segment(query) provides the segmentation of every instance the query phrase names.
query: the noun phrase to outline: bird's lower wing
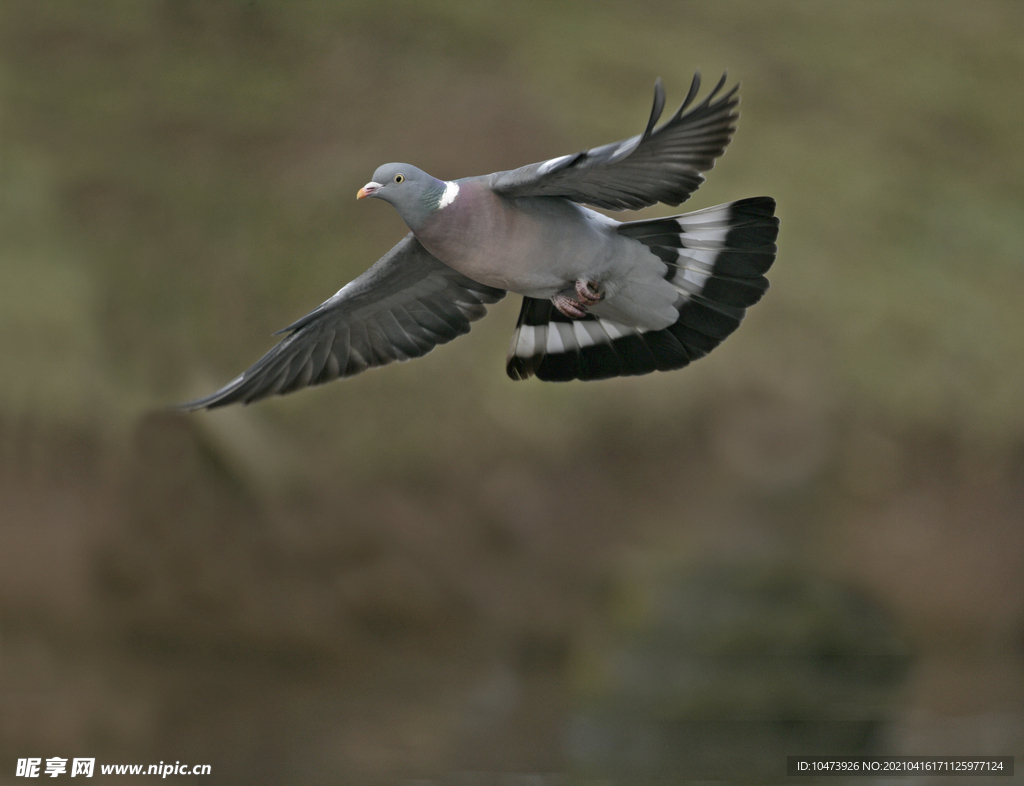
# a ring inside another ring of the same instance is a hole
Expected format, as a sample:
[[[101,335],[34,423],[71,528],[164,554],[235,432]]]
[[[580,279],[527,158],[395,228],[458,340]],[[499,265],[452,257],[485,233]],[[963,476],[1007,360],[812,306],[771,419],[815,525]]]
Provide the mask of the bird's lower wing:
[[[429,253],[410,233],[368,270],[312,312],[280,332],[289,334],[248,370],[211,395],[182,405],[185,410],[209,409],[236,402],[249,403],[276,394],[282,394],[356,374],[371,367],[422,356],[437,346],[469,331],[471,323],[485,315],[487,305],[501,300],[506,291],[479,284],[446,266]]]

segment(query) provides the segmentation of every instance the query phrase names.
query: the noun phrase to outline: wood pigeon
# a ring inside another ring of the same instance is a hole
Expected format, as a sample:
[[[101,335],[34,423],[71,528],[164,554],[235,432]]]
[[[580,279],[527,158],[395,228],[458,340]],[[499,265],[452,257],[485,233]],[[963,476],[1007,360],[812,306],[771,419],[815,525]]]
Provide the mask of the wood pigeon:
[[[420,356],[462,334],[508,291],[524,296],[505,370],[512,379],[591,380],[677,369],[708,353],[737,328],[746,311],[769,287],[764,275],[775,259],[778,222],[772,197],[754,197],[667,218],[619,222],[583,205],[613,210],[635,210],[661,202],[675,206],[689,198],[730,141],[738,115],[738,85],[720,96],[726,77],[701,102],[688,110],[701,87],[698,72],[680,109],[656,129],[666,99],[658,79],[650,118],[643,133],[626,140],[507,171],[452,181],[438,180],[411,164],[383,164],[357,195],[388,201],[412,230],[378,262],[305,317],[279,332],[288,335],[248,370],[211,395],[182,405],[187,411],[250,402],[356,374],[368,368]]]

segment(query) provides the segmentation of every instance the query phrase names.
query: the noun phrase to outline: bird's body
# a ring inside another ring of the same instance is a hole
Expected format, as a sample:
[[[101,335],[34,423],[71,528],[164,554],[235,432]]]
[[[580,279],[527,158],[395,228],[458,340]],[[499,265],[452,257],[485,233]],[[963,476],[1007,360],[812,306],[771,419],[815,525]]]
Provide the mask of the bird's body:
[[[616,232],[621,223],[561,197],[504,197],[494,194],[482,177],[457,180],[458,192],[450,204],[431,213],[427,220],[411,231],[424,248],[445,264],[483,284],[536,299],[548,300],[560,292],[571,293],[577,280],[601,282],[605,298],[589,310],[596,315],[626,321],[648,329],[661,329],[674,322],[677,315],[672,306],[678,294],[665,278],[666,265],[643,244]],[[520,230],[524,222],[531,228],[527,233]]]
[[[710,351],[737,327],[747,307],[757,302],[769,285],[763,274],[773,263],[778,226],[772,198],[757,197],[667,218],[619,222],[584,205],[614,210],[636,209],[660,202],[675,205],[687,199],[728,143],[735,126],[736,87],[713,102],[725,79],[699,104],[684,114],[700,87],[696,76],[684,104],[666,123],[655,129],[665,101],[659,80],[651,117],[643,134],[621,142],[515,169],[452,181],[439,180],[409,164],[383,164],[357,195],[389,201],[412,231],[369,270],[286,330],[288,335],[250,369],[212,395],[184,406],[190,410],[250,401],[355,374],[370,367],[418,356],[462,333],[509,291],[524,297],[507,362],[508,375],[516,380],[535,375],[544,380],[597,379],[679,368]]]

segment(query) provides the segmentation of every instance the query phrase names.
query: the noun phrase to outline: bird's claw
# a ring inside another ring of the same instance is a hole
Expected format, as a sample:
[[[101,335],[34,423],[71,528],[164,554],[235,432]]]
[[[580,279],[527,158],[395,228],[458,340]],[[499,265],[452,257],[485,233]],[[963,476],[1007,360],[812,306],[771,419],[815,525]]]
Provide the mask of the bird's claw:
[[[553,304],[560,313],[571,319],[582,319],[587,313],[587,309],[604,299],[604,294],[593,283],[579,278],[575,283],[576,298],[560,292],[551,298]]]
[[[592,306],[604,299],[605,295],[592,282],[582,279],[578,279],[575,283],[575,288],[579,301],[585,306]]]
[[[559,293],[551,298],[553,304],[558,311],[565,316],[571,319],[581,319],[587,314],[586,306],[574,298],[564,294]]]

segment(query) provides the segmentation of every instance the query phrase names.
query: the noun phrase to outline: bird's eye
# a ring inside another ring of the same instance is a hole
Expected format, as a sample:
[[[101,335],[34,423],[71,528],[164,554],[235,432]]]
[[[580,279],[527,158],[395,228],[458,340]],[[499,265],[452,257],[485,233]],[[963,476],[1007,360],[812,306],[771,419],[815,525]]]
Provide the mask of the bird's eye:
[[[400,173],[395,175],[393,179],[395,183],[401,183],[405,180],[405,176]]]

